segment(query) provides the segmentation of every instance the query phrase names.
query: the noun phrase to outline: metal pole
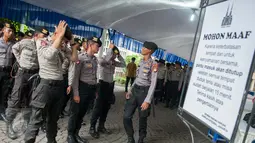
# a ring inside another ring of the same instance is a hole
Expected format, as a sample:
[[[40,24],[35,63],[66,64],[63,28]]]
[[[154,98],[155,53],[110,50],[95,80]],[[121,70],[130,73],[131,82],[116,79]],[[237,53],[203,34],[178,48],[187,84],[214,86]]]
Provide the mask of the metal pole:
[[[246,91],[243,98],[244,98],[243,101],[244,99],[243,103],[243,107],[242,105],[240,110],[241,110],[239,117],[239,121],[238,119],[237,125],[239,125],[241,118],[244,108],[245,104],[244,104],[246,100],[250,85],[251,85],[252,78],[255,67],[255,52],[254,50],[253,59],[251,65],[251,67],[249,73],[248,79],[246,85]],[[245,134],[243,139],[243,143],[245,143],[250,127],[253,116],[254,118],[255,110],[255,106],[253,102],[253,107],[251,112],[251,116],[250,116],[248,124],[246,128]],[[237,128],[236,130],[239,128],[235,127]]]
[[[202,15],[203,8],[201,8],[199,12],[199,16],[198,23],[196,28],[196,32],[195,33],[192,47],[190,56],[188,64],[190,64],[192,57],[195,47],[195,44],[196,42],[199,29],[201,22],[200,24]],[[187,81],[188,73],[190,72],[189,68],[188,68],[185,74],[184,83],[183,82],[183,86],[184,88],[187,82],[186,79]],[[182,99],[183,101],[183,96],[185,95],[183,95],[185,90],[186,89],[182,88],[181,95],[179,103],[179,108],[183,108],[181,107],[180,106]],[[182,112],[182,111],[183,110],[179,111]],[[200,39],[200,36],[199,37]]]
[[[191,128],[188,123],[184,120],[182,120],[184,124],[188,127],[191,137],[192,143],[194,143],[194,136]]]

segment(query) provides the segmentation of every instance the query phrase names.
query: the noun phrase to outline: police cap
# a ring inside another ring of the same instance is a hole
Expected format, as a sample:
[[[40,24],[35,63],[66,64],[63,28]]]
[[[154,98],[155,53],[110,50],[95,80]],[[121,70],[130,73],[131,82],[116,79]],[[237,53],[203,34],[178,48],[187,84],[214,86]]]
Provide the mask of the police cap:
[[[6,22],[4,23],[4,27],[9,28],[15,31],[15,28],[13,24]]]
[[[103,46],[102,45],[102,43],[100,39],[96,37],[91,37],[86,40],[91,41],[92,41],[99,44],[99,47]]]
[[[180,65],[181,67],[181,64],[178,60],[177,62],[176,60],[175,65]]]
[[[78,38],[74,38],[74,42],[80,44],[78,45],[82,46],[82,40],[81,40]]]
[[[72,32],[69,26],[67,26],[66,29],[64,36],[67,40],[72,40]]]
[[[144,47],[153,51],[155,51],[159,48],[158,47],[154,42],[151,42],[145,41],[143,45],[143,47]]]
[[[39,32],[45,35],[45,36],[49,36],[49,31],[44,27],[38,27],[37,30]]]
[[[160,58],[159,63],[165,64],[165,60],[161,59]]]
[[[85,42],[87,42],[87,38],[82,38],[82,43]]]
[[[114,54],[118,55],[120,53],[118,48],[117,48],[115,45],[113,49],[112,49]]]
[[[25,32],[25,35],[29,37],[32,37],[34,35],[34,31],[33,30],[29,30]]]
[[[17,32],[16,36],[20,37],[24,37],[26,35],[22,32],[20,31],[18,32]]]

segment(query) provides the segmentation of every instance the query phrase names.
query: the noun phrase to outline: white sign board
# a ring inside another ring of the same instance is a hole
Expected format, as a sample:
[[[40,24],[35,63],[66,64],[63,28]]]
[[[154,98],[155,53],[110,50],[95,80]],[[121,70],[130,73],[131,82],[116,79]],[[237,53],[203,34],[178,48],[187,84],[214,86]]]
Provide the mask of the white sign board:
[[[200,39],[195,60],[193,71],[189,85],[183,109],[185,110],[205,123],[220,134],[224,135],[227,139],[231,139],[232,134],[234,129],[241,104],[253,56],[255,47],[255,0],[232,0],[206,7],[206,11]]]

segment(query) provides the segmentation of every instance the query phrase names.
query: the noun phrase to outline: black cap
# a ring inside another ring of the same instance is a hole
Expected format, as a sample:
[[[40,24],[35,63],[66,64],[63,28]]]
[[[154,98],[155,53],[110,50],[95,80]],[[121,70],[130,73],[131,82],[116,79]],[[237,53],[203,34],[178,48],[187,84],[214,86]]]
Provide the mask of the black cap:
[[[100,39],[96,37],[91,37],[86,40],[91,41],[92,41],[99,44],[99,47],[103,46],[102,45],[102,43]]]
[[[181,63],[178,61],[175,62],[176,65],[180,65],[181,67]]]
[[[85,42],[87,42],[87,38],[82,38],[82,43]]]
[[[120,55],[120,51],[119,50],[115,45],[113,49],[112,49],[114,54],[118,55],[119,53]]]
[[[25,32],[25,35],[29,37],[33,37],[34,33],[34,31],[33,30],[29,30]]]
[[[159,63],[165,64],[165,60],[161,59],[160,58]]]
[[[13,24],[6,22],[4,23],[4,27],[6,27],[11,29],[15,31],[15,28]]]
[[[38,26],[37,31],[47,36],[49,36],[49,31],[44,27],[39,27]]]
[[[24,37],[26,35],[22,32],[21,31],[17,32],[16,36]]]
[[[72,32],[69,26],[67,26],[66,29],[64,36],[67,40],[72,40]]]
[[[78,45],[82,46],[82,40],[81,40],[78,38],[74,38],[74,42],[80,44]]]
[[[151,50],[155,51],[159,48],[158,47],[154,42],[149,42],[145,41],[143,45],[143,47],[144,47]]]

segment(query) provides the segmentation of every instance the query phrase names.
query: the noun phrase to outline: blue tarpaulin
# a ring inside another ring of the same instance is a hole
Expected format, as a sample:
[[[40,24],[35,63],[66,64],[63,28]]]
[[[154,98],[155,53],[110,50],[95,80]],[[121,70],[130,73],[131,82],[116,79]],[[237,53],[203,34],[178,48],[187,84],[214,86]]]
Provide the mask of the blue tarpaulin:
[[[19,0],[0,0],[0,17],[7,18],[11,20],[25,24],[30,27],[35,28],[39,26],[43,26],[47,28],[48,28],[49,31],[54,32],[55,28],[53,27],[58,24],[60,20],[63,20],[67,21],[68,25],[69,25],[73,33],[82,37],[90,37],[92,36],[101,37],[103,29],[99,27],[91,25],[86,24],[86,23],[76,19],[71,18],[67,16],[42,8],[23,2]]]

